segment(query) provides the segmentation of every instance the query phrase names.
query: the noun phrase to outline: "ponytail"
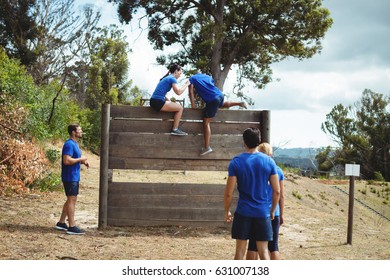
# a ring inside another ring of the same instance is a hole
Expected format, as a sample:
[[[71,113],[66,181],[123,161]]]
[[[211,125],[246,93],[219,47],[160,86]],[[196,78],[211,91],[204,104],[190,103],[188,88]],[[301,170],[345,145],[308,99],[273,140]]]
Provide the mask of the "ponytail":
[[[170,74],[169,70],[166,75],[163,76],[160,80],[160,81],[166,77]]]
[[[169,75],[173,73],[177,70],[181,70],[181,66],[175,63],[171,64],[168,68],[169,70],[166,75],[161,78],[160,81]]]

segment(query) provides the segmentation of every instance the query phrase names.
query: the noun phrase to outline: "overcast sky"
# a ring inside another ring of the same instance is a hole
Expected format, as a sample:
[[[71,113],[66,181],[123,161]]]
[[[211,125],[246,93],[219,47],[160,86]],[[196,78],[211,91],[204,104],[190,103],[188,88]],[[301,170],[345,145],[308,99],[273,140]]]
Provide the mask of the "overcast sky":
[[[322,43],[323,47],[322,52],[307,60],[301,61],[290,59],[272,66],[274,83],[268,84],[264,90],[246,89],[245,94],[251,97],[256,103],[249,109],[264,110],[271,110],[271,145],[287,148],[298,147],[318,147],[330,145],[334,145],[326,134],[321,131],[321,123],[325,122],[326,116],[336,104],[349,105],[359,100],[364,89],[369,89],[375,92],[389,94],[390,90],[390,19],[389,15],[390,7],[390,0],[323,0],[323,6],[329,9],[334,22],[332,27],[328,30]],[[133,51],[129,56],[131,67],[129,77],[133,80],[135,85],[152,93],[158,81],[167,71],[164,67],[156,65],[155,60],[156,53],[146,39],[146,32],[140,33],[135,24],[124,26],[129,44]],[[103,14],[102,25],[119,24],[115,8],[105,0],[76,0],[76,4],[81,3],[92,3],[100,8]],[[224,93],[229,95],[234,77],[230,75],[224,89]],[[228,99],[233,100],[234,96],[230,95]]]

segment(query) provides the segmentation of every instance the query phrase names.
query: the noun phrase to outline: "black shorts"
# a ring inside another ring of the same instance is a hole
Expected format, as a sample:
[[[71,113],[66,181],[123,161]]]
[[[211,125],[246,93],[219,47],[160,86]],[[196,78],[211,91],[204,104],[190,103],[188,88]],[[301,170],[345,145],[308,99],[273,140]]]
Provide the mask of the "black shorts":
[[[234,216],[232,228],[232,238],[242,240],[254,239],[256,241],[268,241],[272,240],[272,226],[270,217],[264,218],[259,218],[249,217],[243,216],[235,212]]]
[[[280,251],[279,250],[278,243],[278,239],[280,224],[280,217],[278,216],[273,219],[272,221],[273,239],[273,240],[268,242],[268,248],[270,252]],[[257,251],[256,241],[254,239],[250,239],[248,245],[248,250],[251,251]]]
[[[66,196],[77,196],[79,193],[79,182],[63,182],[65,192]]]
[[[220,96],[219,96],[215,99],[212,101],[208,103],[207,102],[203,112],[203,117],[206,118],[214,118],[218,110],[218,108],[222,107],[224,103],[224,96],[222,95]]]
[[[164,100],[157,99],[151,98],[150,101],[150,105],[154,110],[158,112],[161,111],[162,107],[164,106],[166,101]]]

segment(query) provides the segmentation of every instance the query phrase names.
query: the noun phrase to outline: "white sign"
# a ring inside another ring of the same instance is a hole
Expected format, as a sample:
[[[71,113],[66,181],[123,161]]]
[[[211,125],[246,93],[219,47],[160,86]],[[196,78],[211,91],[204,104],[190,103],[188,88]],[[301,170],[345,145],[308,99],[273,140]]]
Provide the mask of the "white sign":
[[[356,164],[346,164],[345,167],[345,175],[348,176],[360,176],[360,165]]]

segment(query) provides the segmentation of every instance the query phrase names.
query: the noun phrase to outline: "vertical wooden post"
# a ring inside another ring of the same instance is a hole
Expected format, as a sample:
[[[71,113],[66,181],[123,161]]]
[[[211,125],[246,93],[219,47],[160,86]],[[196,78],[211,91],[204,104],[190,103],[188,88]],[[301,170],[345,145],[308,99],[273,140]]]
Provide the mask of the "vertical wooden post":
[[[107,208],[108,186],[108,181],[109,177],[108,172],[109,143],[109,136],[110,114],[110,104],[103,104],[102,107],[101,133],[101,138],[100,161],[100,177],[99,200],[99,209],[98,228],[103,228],[107,226]]]
[[[354,176],[350,176],[349,198],[348,220],[347,239],[347,244],[352,245],[352,241],[353,223],[353,217],[354,199],[354,179],[355,177]]]
[[[261,142],[265,142],[270,143],[270,111],[268,110],[265,110],[261,111],[261,118],[260,122],[261,128]]]

